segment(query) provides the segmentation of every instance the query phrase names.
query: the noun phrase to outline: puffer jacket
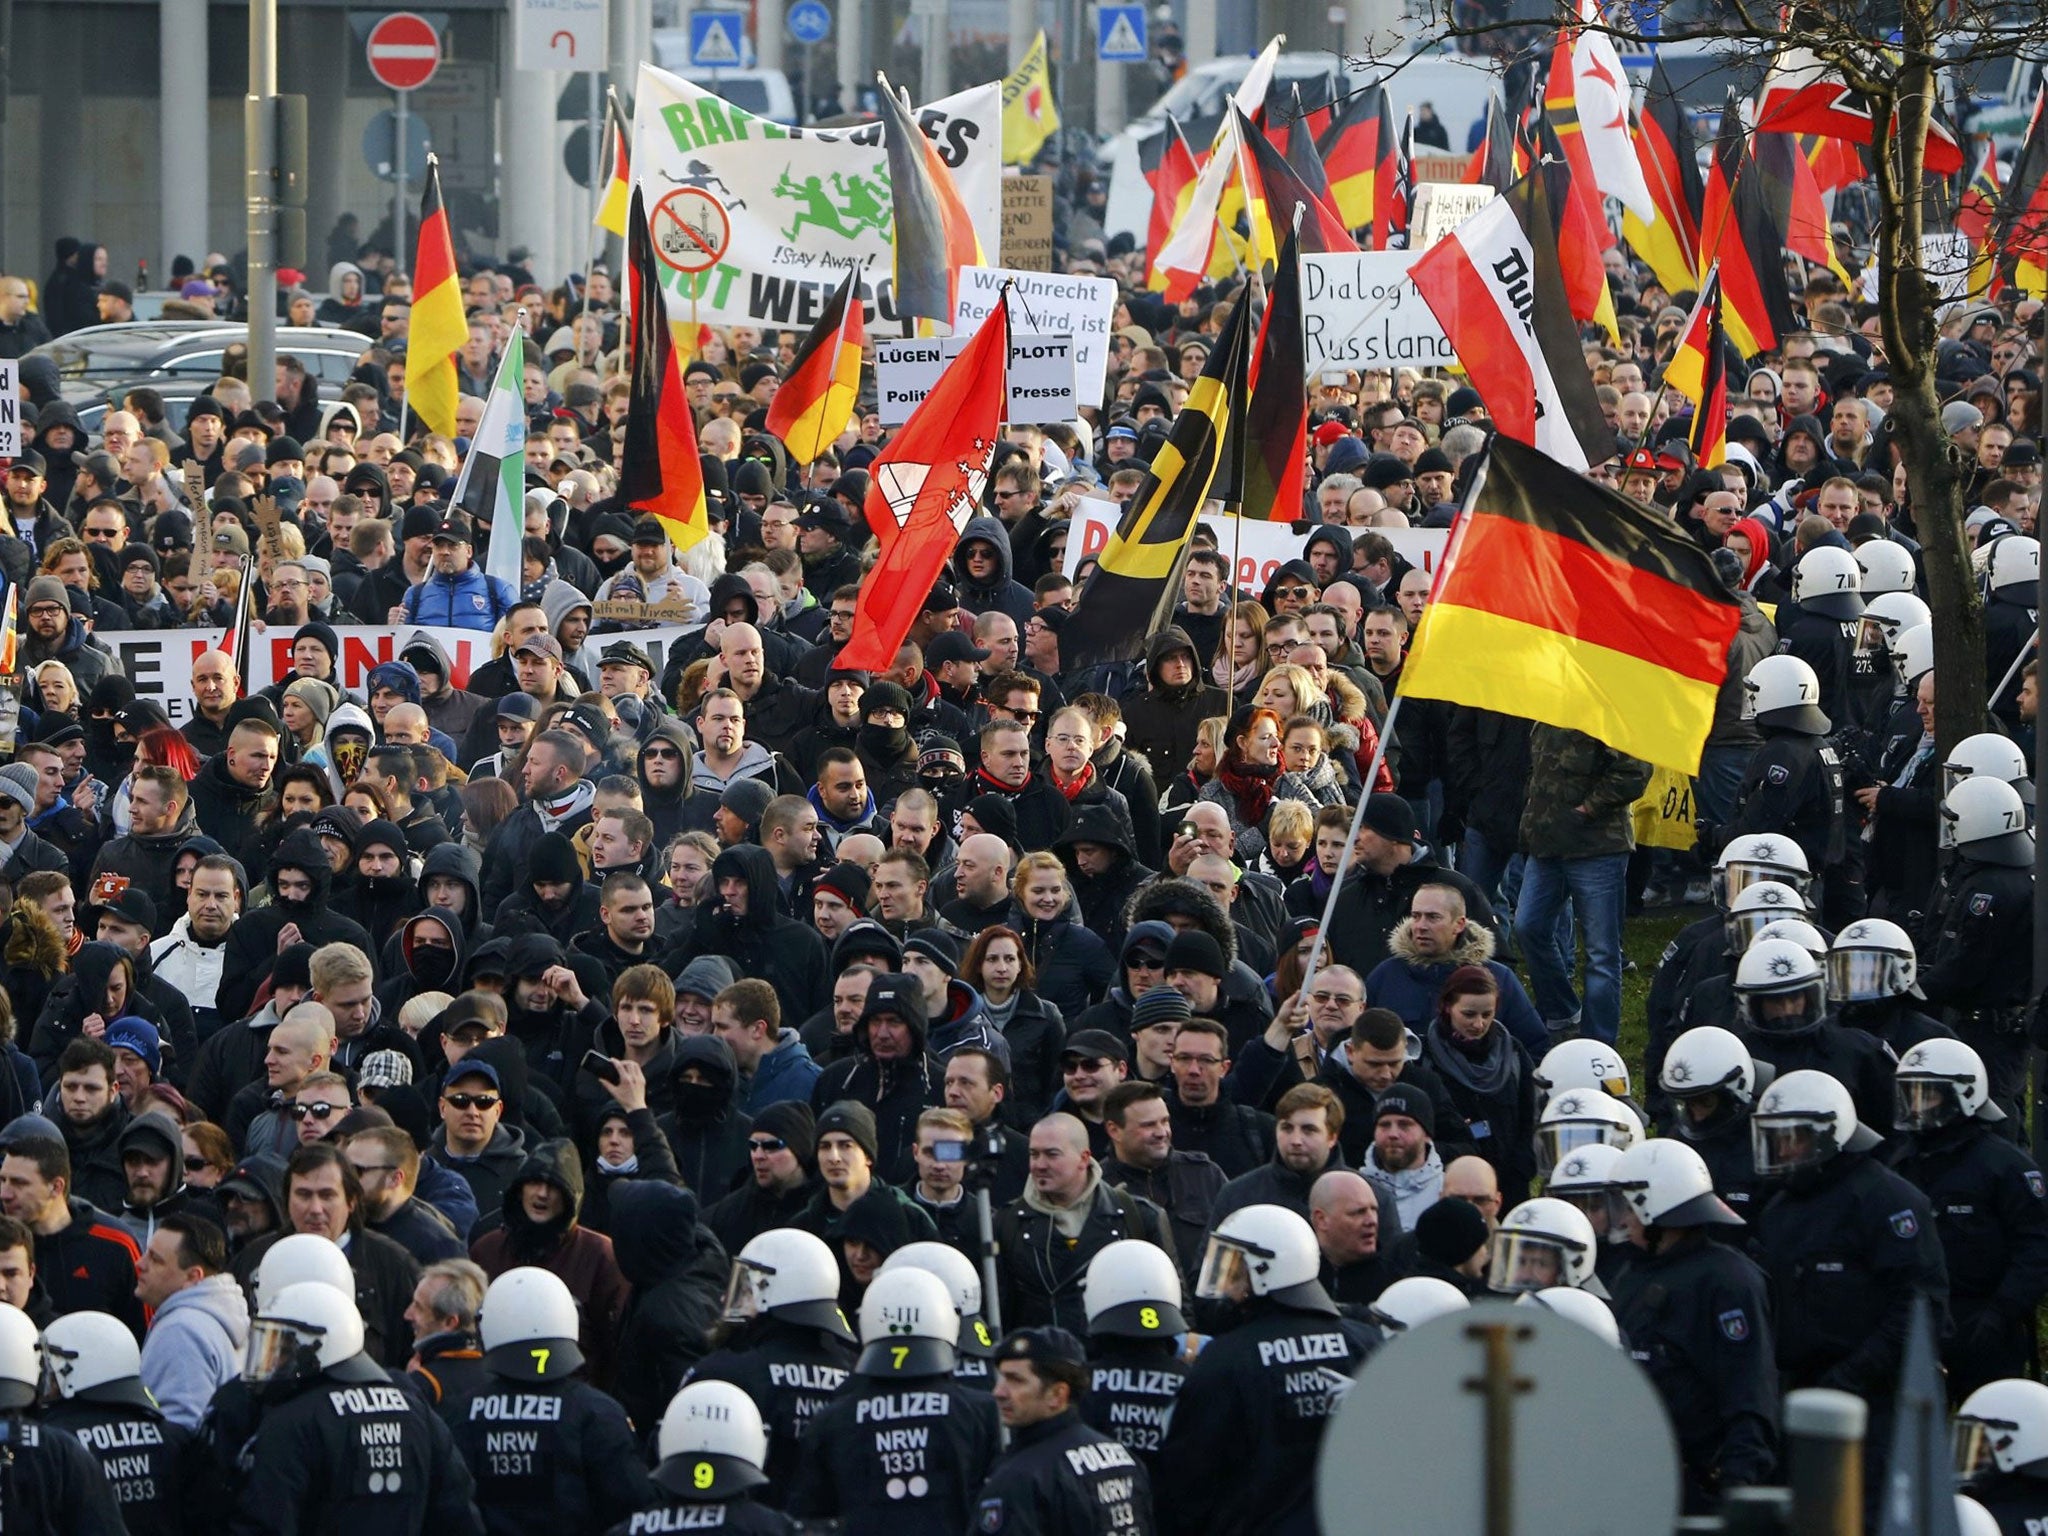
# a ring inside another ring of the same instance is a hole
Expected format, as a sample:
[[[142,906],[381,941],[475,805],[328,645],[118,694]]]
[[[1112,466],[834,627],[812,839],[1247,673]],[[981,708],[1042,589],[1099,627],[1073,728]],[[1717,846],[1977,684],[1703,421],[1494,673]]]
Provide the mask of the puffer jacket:
[[[1575,858],[1628,853],[1636,846],[1630,807],[1649,785],[1651,765],[1618,751],[1581,732],[1540,724],[1531,730],[1529,791],[1521,823],[1522,851],[1538,858]]]
[[[1469,920],[1444,959],[1427,959],[1414,947],[1411,918],[1403,918],[1389,937],[1390,956],[1373,969],[1366,978],[1367,995],[1375,1006],[1395,1012],[1421,1037],[1435,1018],[1437,999],[1447,978],[1462,965],[1483,966],[1493,977],[1499,989],[1498,1017],[1514,1038],[1532,1052],[1546,1051],[1550,1042],[1546,1028],[1514,971],[1493,958],[1496,940],[1490,929]]]
[[[403,605],[406,622],[489,632],[518,599],[511,586],[500,578],[489,577],[473,560],[466,570],[450,576],[435,572],[407,592]]]

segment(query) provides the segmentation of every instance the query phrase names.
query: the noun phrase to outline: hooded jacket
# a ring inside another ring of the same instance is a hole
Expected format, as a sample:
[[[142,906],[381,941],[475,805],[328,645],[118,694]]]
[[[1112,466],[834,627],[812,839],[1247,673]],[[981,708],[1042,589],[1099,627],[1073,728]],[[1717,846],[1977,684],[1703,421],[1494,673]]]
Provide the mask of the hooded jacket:
[[[220,842],[228,851],[240,855],[248,849],[256,835],[259,815],[272,802],[269,787],[253,789],[234,779],[230,773],[226,751],[208,759],[192,783],[190,804],[199,830]]]
[[[761,631],[766,680],[790,677],[808,648],[781,630],[771,614],[765,621],[749,584],[737,571],[722,574],[710,585],[708,613],[722,618],[728,605],[736,600],[744,604],[748,621]],[[691,663],[714,652],[717,647],[705,638],[704,628],[697,628],[668,648],[660,683],[661,697],[673,700],[684,674]],[[808,720],[808,698],[802,717],[788,723],[787,735],[773,743],[779,750]],[[748,729],[750,737],[756,735],[755,706],[748,704]],[[812,690],[796,689],[798,693],[812,697]]]
[[[750,1172],[747,1138],[753,1121],[736,1107],[737,1067],[730,1047],[715,1035],[677,1037],[669,1077],[669,1098],[674,1107],[658,1121],[684,1184],[709,1202],[719,1200]],[[706,1084],[690,1084],[682,1080],[683,1071],[693,1067],[711,1080]]]
[[[116,1138],[115,1155],[121,1160],[132,1147],[168,1159],[167,1193],[148,1209],[138,1209],[124,1200],[110,1209],[123,1226],[134,1235],[139,1246],[146,1247],[162,1218],[180,1214],[199,1215],[224,1226],[216,1203],[210,1194],[187,1184],[181,1134],[161,1111],[132,1116]]]
[[[1124,911],[1133,895],[1157,873],[1137,860],[1130,829],[1106,802],[1077,805],[1072,821],[1056,840],[1052,850],[1066,868],[1085,927],[1113,946],[1121,944],[1124,931]],[[1074,845],[1089,842],[1115,851],[1111,867],[1100,876],[1083,873]]]
[[[501,1120],[484,1149],[474,1157],[464,1157],[451,1153],[447,1147],[445,1126],[435,1128],[426,1156],[457,1173],[467,1180],[476,1198],[479,1210],[486,1212],[500,1210],[506,1189],[513,1183],[526,1158],[526,1138],[524,1130]]]
[[[430,634],[422,632],[408,639],[400,658],[414,664],[416,674],[421,670],[413,660],[416,653],[424,653],[446,685],[434,696],[426,696],[423,691],[420,701],[428,716],[430,727],[459,742],[464,738],[486,701],[476,694],[454,686],[451,661],[441,643]]]
[[[287,924],[296,924],[304,941],[317,947],[336,942],[350,942],[374,960],[377,952],[365,930],[357,923],[328,909],[332,880],[328,856],[318,836],[304,827],[283,838],[267,872],[272,898],[267,905],[245,912],[232,926],[225,941],[228,953],[216,1006],[223,1018],[239,1019],[248,1015],[256,991],[270,974],[278,952],[278,935]],[[287,902],[275,896],[275,879],[285,868],[303,872],[312,880],[312,894],[305,902]]]
[[[195,807],[189,798],[172,830],[154,834],[131,833],[104,844],[94,862],[89,884],[110,873],[125,878],[150,896],[160,916],[183,909],[183,893],[176,891],[171,877],[179,850],[198,830]]]
[[[1142,755],[1151,766],[1154,783],[1164,785],[1186,769],[1197,745],[1197,735],[1202,719],[1229,714],[1230,699],[1221,688],[1208,681],[1208,670],[1185,630],[1171,625],[1154,635],[1146,645],[1146,688],[1127,693],[1119,700],[1126,729],[1126,749]],[[1190,682],[1170,689],[1159,681],[1159,663],[1182,649],[1194,660]]]
[[[1230,1032],[1233,1056],[1248,1041],[1261,1037],[1273,1014],[1272,1001],[1259,974],[1240,958],[1236,928],[1230,916],[1211,893],[1191,880],[1167,876],[1156,880],[1133,899],[1128,915],[1131,927],[1145,921],[1165,921],[1176,916],[1190,918],[1216,941],[1228,969],[1220,983],[1217,1001],[1210,1015]],[[1231,1091],[1226,1077],[1225,1092]]]
[[[1374,1006],[1395,1011],[1419,1037],[1434,1023],[1438,994],[1453,971],[1464,965],[1484,966],[1499,987],[1498,1017],[1513,1038],[1538,1056],[1549,1049],[1549,1034],[1515,972],[1493,958],[1496,942],[1492,931],[1469,920],[1443,960],[1425,959],[1414,946],[1411,918],[1402,918],[1389,937],[1390,956],[1368,975],[1365,986]]]
[[[612,1350],[630,1290],[609,1237],[583,1227],[580,1220],[585,1192],[583,1165],[575,1147],[565,1140],[549,1140],[530,1150],[503,1194],[498,1226],[474,1240],[469,1254],[493,1280],[513,1267],[542,1267],[561,1279],[578,1302],[579,1344],[589,1365],[592,1382],[607,1388],[615,1368]],[[522,1187],[537,1180],[558,1190],[567,1202],[566,1212],[546,1223],[535,1223],[524,1211]]]
[[[738,1109],[750,1116],[766,1105],[784,1101],[809,1102],[812,1088],[822,1071],[795,1028],[785,1025],[780,1028],[777,1045],[763,1055],[752,1076],[743,1076],[737,1096]]]
[[[640,785],[643,810],[654,824],[654,847],[665,848],[680,833],[691,830],[708,830],[718,802],[716,794],[699,792],[695,782],[694,759],[699,746],[687,724],[672,715],[661,715],[642,746],[661,741],[676,748],[682,758],[682,776],[677,786],[656,788],[648,780],[644,763],[636,765],[635,776]]]
[[[884,1062],[873,1057],[870,1031],[864,1023],[854,1028],[854,1052],[827,1065],[812,1088],[811,1107],[815,1116],[841,1100],[853,1100],[866,1106],[874,1114],[877,1130],[877,1170],[893,1169],[915,1143],[917,1119],[924,1109],[943,1105],[944,1065],[930,1052],[928,1031],[922,1019],[911,1019],[912,1052],[903,1060]]]
[[[1347,875],[1325,938],[1326,949],[1356,970],[1365,971],[1380,964],[1390,953],[1389,940],[1397,923],[1406,917],[1413,895],[1420,886],[1433,883],[1453,885],[1462,893],[1468,918],[1475,925],[1492,925],[1496,919],[1490,902],[1469,878],[1439,863],[1429,848],[1418,845],[1411,859],[1383,876],[1355,862]]]
[[[710,1329],[719,1321],[729,1276],[728,1257],[715,1236],[699,1222],[700,1204],[695,1194],[667,1183],[635,1180],[615,1190],[611,1197],[611,1236],[619,1267],[634,1289],[621,1326],[613,1393],[636,1424],[656,1425],[690,1367],[710,1351]]]
[[[233,1276],[224,1272],[210,1275],[172,1294],[157,1309],[141,1348],[140,1377],[169,1422],[196,1430],[211,1408],[216,1390],[240,1376],[250,1323],[247,1299]]]
[[[576,781],[559,800],[547,804],[531,799],[523,801],[493,832],[484,857],[483,917],[495,922],[498,908],[505,898],[528,884],[528,862],[535,844],[549,831],[557,831],[569,837],[591,823],[591,810],[595,797],[595,784],[587,778]]]
[[[45,1092],[55,1094],[57,1062],[65,1048],[82,1034],[83,1020],[97,1012],[109,1023],[116,1015],[106,1005],[107,986],[113,970],[126,957],[126,952],[106,942],[87,942],[69,960],[70,974],[55,981],[29,1037],[29,1052],[41,1076]],[[143,966],[130,958],[128,998],[119,1010],[145,1019],[167,1036],[163,1014],[142,990]],[[117,1208],[125,1187],[115,1160],[116,1185],[111,1206]]]
[[[824,940],[809,926],[779,915],[774,864],[767,850],[756,845],[740,845],[724,850],[713,864],[714,881],[740,877],[748,883],[747,914],[736,915],[719,896],[695,907],[691,933],[665,958],[664,967],[674,975],[699,956],[723,956],[733,961],[744,975],[763,979],[775,987],[786,1014],[804,1018],[829,1004],[832,980]]]
[[[1008,614],[1021,629],[1032,615],[1035,605],[1032,590],[1013,579],[1013,560],[1009,532],[999,519],[988,514],[970,518],[956,543],[953,561],[956,588],[962,607],[977,615],[995,610]],[[996,575],[986,584],[974,582],[969,576],[964,546],[977,539],[991,544],[996,554]]]

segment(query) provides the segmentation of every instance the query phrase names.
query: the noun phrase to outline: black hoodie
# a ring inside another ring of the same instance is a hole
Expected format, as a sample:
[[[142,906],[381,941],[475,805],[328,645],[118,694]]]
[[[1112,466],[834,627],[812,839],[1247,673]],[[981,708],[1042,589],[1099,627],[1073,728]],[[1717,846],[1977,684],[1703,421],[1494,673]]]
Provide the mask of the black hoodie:
[[[700,1203],[694,1193],[666,1183],[635,1180],[611,1193],[611,1235],[618,1264],[633,1288],[619,1337],[613,1393],[637,1425],[656,1425],[691,1366],[710,1351],[710,1330],[719,1320],[729,1276],[729,1259],[715,1236],[699,1222]]]
[[[808,648],[782,630],[773,617],[764,622],[752,590],[745,577],[729,571],[713,582],[710,588],[710,614],[722,618],[729,603],[742,600],[748,612],[747,620],[761,632],[765,665],[764,692],[778,680],[791,677]],[[700,629],[669,647],[659,685],[662,697],[673,700],[688,665],[718,649]],[[753,709],[749,707],[749,738],[755,739]],[[791,725],[791,734],[805,722],[800,720]],[[793,691],[807,695],[811,690],[799,689]]]
[[[729,1046],[715,1036],[678,1037],[670,1069],[669,1096],[675,1107],[658,1121],[686,1185],[710,1202],[720,1199],[750,1172],[747,1138],[753,1121],[735,1107],[737,1066]],[[692,1066],[711,1080],[704,1084],[685,1083],[681,1074]]]
[[[735,915],[717,895],[693,909],[692,932],[663,960],[664,968],[676,975],[692,960],[705,955],[723,956],[735,962],[742,974],[767,981],[775,987],[786,1015],[803,1019],[829,1004],[832,981],[825,942],[813,928],[779,914],[774,863],[766,849],[751,844],[725,849],[713,864],[713,879],[744,878],[748,886],[748,910],[744,916]]]
[[[658,788],[648,782],[644,765],[635,767],[645,813],[655,825],[654,849],[662,850],[680,833],[692,830],[710,830],[719,799],[715,794],[695,792],[692,763],[698,747],[688,726],[674,716],[664,715],[657,721],[642,748],[657,741],[676,747],[682,757],[682,777],[678,787]]]
[[[1126,750],[1144,757],[1151,767],[1154,784],[1165,785],[1186,770],[1195,748],[1201,720],[1230,713],[1229,695],[1208,680],[1209,668],[1185,630],[1170,625],[1149,639],[1146,654],[1146,688],[1126,694],[1119,700],[1123,713]],[[1159,682],[1158,666],[1165,658],[1184,649],[1194,660],[1190,682],[1170,689]]]
[[[251,1012],[251,1002],[262,983],[268,978],[277,956],[279,935],[287,924],[296,924],[303,940],[318,947],[332,942],[350,942],[375,961],[376,951],[362,925],[329,909],[328,900],[332,882],[328,856],[317,833],[301,828],[284,837],[267,870],[273,898],[268,905],[245,912],[228,931],[224,972],[217,995],[217,1007],[222,1018],[239,1019]],[[289,903],[275,896],[275,878],[285,868],[305,873],[313,884],[310,900]]]

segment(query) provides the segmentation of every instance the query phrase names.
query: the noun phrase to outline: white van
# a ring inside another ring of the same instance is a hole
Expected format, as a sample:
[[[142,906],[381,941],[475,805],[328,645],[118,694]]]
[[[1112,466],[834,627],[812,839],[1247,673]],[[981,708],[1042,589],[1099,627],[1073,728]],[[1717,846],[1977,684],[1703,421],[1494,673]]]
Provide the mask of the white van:
[[[711,70],[693,69],[689,63],[689,34],[687,29],[657,29],[650,33],[651,63],[711,92],[747,112],[788,126],[797,124],[797,104],[789,81],[784,72],[753,67],[754,57],[751,41],[745,39],[743,56],[748,67]]]

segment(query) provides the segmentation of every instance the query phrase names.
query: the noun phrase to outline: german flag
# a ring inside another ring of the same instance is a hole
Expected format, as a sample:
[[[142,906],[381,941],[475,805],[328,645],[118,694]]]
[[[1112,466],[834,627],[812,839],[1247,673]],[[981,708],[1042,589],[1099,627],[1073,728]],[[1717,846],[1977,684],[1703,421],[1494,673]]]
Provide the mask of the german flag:
[[[1659,62],[1655,64],[1634,134],[1635,148],[1656,214],[1649,222],[1624,209],[1623,234],[1628,244],[1651,268],[1660,283],[1672,294],[1696,289],[1701,273],[1700,226],[1703,192],[1688,115]]]
[[[1181,578],[1195,525],[1217,474],[1235,403],[1245,395],[1250,349],[1249,304],[1236,303],[1151,468],[1100,555],[1060,636],[1063,665],[1076,670],[1101,663],[1132,660],[1140,654],[1148,636],[1167,626],[1181,595]]]
[[[604,184],[605,189],[595,219],[596,225],[622,238],[626,235],[628,208],[632,188],[628,130],[615,91],[607,88],[606,117],[609,146],[609,168]]]
[[[1302,517],[1308,422],[1305,354],[1298,240],[1291,232],[1283,243],[1248,370],[1248,395],[1242,416],[1242,441],[1247,447],[1240,511],[1241,516],[1287,523]]]
[[[1312,111],[1304,109],[1298,84],[1294,92],[1295,113],[1280,132],[1279,148],[1297,176],[1312,193],[1334,211],[1336,207],[1326,168],[1316,146],[1315,120],[1328,121],[1330,109],[1327,105]]]
[[[796,463],[807,465],[819,458],[850,422],[858,389],[864,340],[864,316],[857,269],[849,267],[845,281],[797,350],[788,375],[768,407],[766,429],[784,442]]]
[[[630,509],[657,517],[678,549],[688,549],[710,533],[706,495],[693,418],[685,395],[678,357],[658,277],[659,270],[639,188],[630,197],[627,241],[628,283],[633,328],[629,402],[618,498]]]
[[[1574,473],[1532,447],[1496,435],[1453,533],[1436,589],[1414,638],[1400,684],[1402,695],[1447,700],[1586,733],[1629,755],[1687,774],[1696,772],[1741,614],[1703,551],[1667,517]]]
[[[1783,269],[1784,235],[1771,220],[1760,179],[1746,144],[1738,98],[1730,91],[1703,198],[1701,229],[1701,259],[1719,262],[1724,299],[1723,312],[1728,335],[1745,359],[1770,350],[1795,325]]]
[[[1590,170],[1581,175],[1561,145],[1555,128],[1546,116],[1537,123],[1537,139],[1565,294],[1574,320],[1598,324],[1611,341],[1619,342],[1618,323],[1603,261],[1604,237],[1611,240]]]
[[[459,387],[455,355],[467,342],[468,328],[458,280],[452,235],[443,200],[437,158],[430,154],[418,225],[413,278],[413,304],[407,351],[406,402],[434,434],[454,438]]]
[[[950,172],[911,114],[908,103],[882,75],[880,95],[893,216],[894,290],[897,313],[952,325],[960,267],[981,263],[982,248]]]
[[[2048,103],[2048,83],[2039,89],[2026,133],[2012,161],[2011,174],[1999,203],[1993,236],[2001,278],[2030,297],[2042,297],[2048,285],[2048,207],[2042,206],[2048,199],[2048,127],[2044,127],[2044,103]]]
[[[1987,136],[1981,142],[1982,151],[1975,170],[1960,199],[1955,218],[1955,227],[1971,244],[1973,255],[1968,291],[1972,295],[1985,295],[1991,278],[1993,246],[1992,233],[2000,196],[1996,144]]]
[[[1379,94],[1380,109],[1375,134],[1375,159],[1373,179],[1373,249],[1389,250],[1392,233],[1397,227],[1405,233],[1407,210],[1402,201],[1399,162],[1399,135],[1390,99],[1383,89]]]
[[[1281,259],[1281,245],[1295,229],[1296,212],[1301,210],[1300,243],[1302,250],[1320,253],[1358,250],[1337,213],[1317,198],[1265,135],[1257,130],[1239,108],[1233,107],[1243,177],[1246,184],[1254,251],[1261,264],[1271,266]]]
[[[1773,224],[1785,233],[1785,248],[1811,263],[1830,269],[1848,286],[1850,278],[1835,249],[1828,210],[1812,164],[1798,136],[1775,132],[1758,132],[1754,135],[1753,154]]]
[[[1719,271],[1717,266],[1708,272],[1697,302],[1680,335],[1679,342],[1663,373],[1663,383],[1685,395],[1695,406],[1688,439],[1700,468],[1718,468],[1726,458],[1726,379]]]
[[[1373,222],[1375,206],[1375,174],[1379,159],[1379,123],[1384,111],[1384,91],[1378,87],[1368,87],[1349,94],[1334,105],[1330,122],[1316,144],[1326,171],[1331,203],[1348,230],[1360,230]]]
[[[1167,113],[1165,130],[1140,143],[1141,171],[1153,195],[1146,245],[1148,263],[1160,254],[1176,222],[1187,206],[1200,169],[1179,122]]]

